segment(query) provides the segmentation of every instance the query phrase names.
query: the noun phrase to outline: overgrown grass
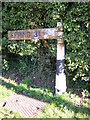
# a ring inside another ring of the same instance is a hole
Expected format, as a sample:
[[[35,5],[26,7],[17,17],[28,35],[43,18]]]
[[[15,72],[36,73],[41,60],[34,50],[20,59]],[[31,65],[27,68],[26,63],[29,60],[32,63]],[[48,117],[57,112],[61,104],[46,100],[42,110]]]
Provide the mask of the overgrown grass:
[[[4,98],[13,94],[14,93],[19,93],[35,98],[49,103],[49,106],[44,110],[43,114],[40,114],[36,117],[39,118],[90,118],[89,112],[88,99],[78,97],[76,94],[72,94],[71,92],[63,94],[64,95],[58,96],[54,95],[52,91],[45,88],[40,88],[36,86],[34,86],[30,80],[31,79],[26,78],[23,82],[19,84],[19,85],[14,82],[10,83],[6,83],[3,79],[2,82],[2,86],[0,86],[1,87],[2,87],[3,92],[1,93],[3,93],[1,97]],[[4,94],[4,90],[5,92],[7,89],[7,95]]]

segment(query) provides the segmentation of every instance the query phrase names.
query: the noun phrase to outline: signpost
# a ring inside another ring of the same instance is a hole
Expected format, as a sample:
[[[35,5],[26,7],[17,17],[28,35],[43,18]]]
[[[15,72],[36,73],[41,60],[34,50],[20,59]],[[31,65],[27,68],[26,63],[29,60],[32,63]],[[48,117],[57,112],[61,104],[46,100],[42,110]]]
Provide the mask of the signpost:
[[[10,31],[8,32],[8,36],[9,40],[23,40],[23,39],[28,40],[35,39],[33,38],[38,37],[39,40],[43,39],[41,40],[46,39],[56,39],[57,34],[56,29],[57,28],[49,28],[51,29],[48,28],[46,29],[40,29],[28,30],[24,30]]]
[[[34,39],[36,43],[38,40],[53,39],[57,39],[57,64],[56,75],[55,90],[55,91],[57,95],[61,95],[64,92],[66,92],[66,79],[64,67],[65,52],[65,48],[64,43],[62,40],[63,30],[61,22],[59,22],[58,21],[57,26],[56,28],[50,28],[40,29],[24,30],[8,31],[8,39],[11,40],[30,40]]]

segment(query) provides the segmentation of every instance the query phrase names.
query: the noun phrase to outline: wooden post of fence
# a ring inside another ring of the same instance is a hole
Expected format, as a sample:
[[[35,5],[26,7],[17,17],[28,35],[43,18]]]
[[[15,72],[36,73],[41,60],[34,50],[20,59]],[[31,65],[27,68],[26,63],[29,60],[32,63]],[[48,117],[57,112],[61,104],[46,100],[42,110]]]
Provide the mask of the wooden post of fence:
[[[57,95],[61,95],[62,93],[66,92],[66,79],[64,66],[65,52],[65,46],[63,41],[62,40],[63,30],[61,22],[58,22],[57,25],[57,37],[58,35],[57,42],[57,59],[56,74],[56,80],[55,87],[55,91]]]

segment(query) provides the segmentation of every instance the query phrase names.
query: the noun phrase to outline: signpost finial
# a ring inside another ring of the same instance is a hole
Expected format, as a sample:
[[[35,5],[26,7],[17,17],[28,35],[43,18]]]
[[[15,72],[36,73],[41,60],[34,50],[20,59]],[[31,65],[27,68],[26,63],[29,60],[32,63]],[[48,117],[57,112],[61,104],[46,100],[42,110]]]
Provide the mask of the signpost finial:
[[[62,23],[61,22],[57,22],[57,27],[62,27]]]

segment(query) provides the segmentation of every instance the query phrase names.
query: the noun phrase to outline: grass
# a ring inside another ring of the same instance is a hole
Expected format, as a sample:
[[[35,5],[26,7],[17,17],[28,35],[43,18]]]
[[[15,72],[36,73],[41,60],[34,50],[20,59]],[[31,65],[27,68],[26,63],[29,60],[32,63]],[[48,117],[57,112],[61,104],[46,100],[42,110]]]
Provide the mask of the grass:
[[[0,93],[3,93],[1,94],[0,95],[0,101],[3,101],[3,99],[8,97],[12,95],[12,94],[21,93],[28,96],[44,101],[49,103],[49,106],[44,110],[43,114],[38,114],[37,118],[78,118],[76,119],[81,118],[85,118],[89,119],[90,118],[89,111],[88,99],[86,99],[83,97],[81,97],[81,98],[71,92],[66,93],[60,96],[58,96],[54,95],[52,91],[48,89],[44,88],[40,88],[34,85],[33,84],[30,80],[31,79],[26,78],[23,82],[18,85],[17,83],[13,82],[8,83],[3,80],[2,81],[2,85],[0,85],[0,91],[2,88],[2,92],[1,90]],[[10,114],[10,111],[4,111],[4,112],[10,116],[7,116],[11,118],[16,117],[16,118],[21,116],[18,116],[18,114]],[[3,115],[3,109],[1,107],[0,110],[1,108],[0,116],[5,117],[6,117],[4,113]],[[71,91],[70,89],[69,91]]]
[[[3,105],[3,101],[10,96],[11,96],[15,94],[17,94],[11,89],[9,89],[4,86],[3,87],[0,83],[0,119],[3,118],[22,118],[22,116],[18,113],[13,112],[9,110],[4,109]]]

